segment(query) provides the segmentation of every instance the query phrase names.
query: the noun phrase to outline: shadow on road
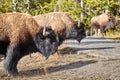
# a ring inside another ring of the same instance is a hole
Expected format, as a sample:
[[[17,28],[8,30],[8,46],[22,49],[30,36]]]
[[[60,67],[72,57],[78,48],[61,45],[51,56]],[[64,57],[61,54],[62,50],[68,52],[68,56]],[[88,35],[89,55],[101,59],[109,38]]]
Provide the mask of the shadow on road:
[[[66,70],[78,68],[85,66],[90,64],[98,62],[95,60],[88,60],[86,61],[79,61],[67,64],[64,65],[52,66],[40,69],[35,69],[31,70],[21,71],[19,72],[21,76],[23,75],[29,77],[40,75],[41,76],[42,75],[49,74],[55,72]]]
[[[99,50],[108,49],[112,49],[116,47],[103,47],[91,48],[81,48],[69,47],[65,47],[67,48],[60,49],[59,52],[60,55],[72,54],[76,54],[78,51],[82,51],[83,49],[83,51],[90,50]]]
[[[54,66],[50,66],[45,68],[37,69],[35,69],[23,71],[18,72],[20,73],[20,76],[24,76],[29,77],[36,76],[41,75],[39,76],[44,75],[56,72],[61,71],[73,69],[82,67],[87,65],[92,64],[98,62],[95,60],[89,60],[85,61],[78,61],[63,65]],[[60,55],[75,54],[78,52],[76,51],[87,50],[102,49],[111,49],[115,47],[106,47],[92,48],[80,48],[66,47],[67,48],[60,49],[59,52]]]

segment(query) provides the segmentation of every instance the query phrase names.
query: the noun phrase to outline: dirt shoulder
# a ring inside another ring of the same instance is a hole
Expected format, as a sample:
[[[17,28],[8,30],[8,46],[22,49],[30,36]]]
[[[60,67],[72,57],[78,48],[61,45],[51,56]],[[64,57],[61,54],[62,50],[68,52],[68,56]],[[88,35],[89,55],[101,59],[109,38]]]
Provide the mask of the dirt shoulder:
[[[8,77],[3,68],[3,61],[0,62],[0,80],[120,80],[120,53],[119,55],[120,49],[120,44],[118,41],[117,43],[113,41],[112,42],[108,40],[106,41],[101,41],[103,40],[97,41],[93,41],[97,39],[89,39],[91,40],[86,40],[82,43],[78,45],[78,43],[74,43],[73,42],[74,46],[70,46],[65,44],[60,47],[58,53],[59,51],[59,55],[57,54],[56,54],[52,56],[47,60],[45,60],[43,56],[42,56],[38,53],[33,53],[31,58],[29,55],[24,57],[19,61],[18,65],[19,75],[13,78],[14,77]],[[88,42],[89,41],[91,42]]]
[[[3,62],[0,62],[0,79],[3,80],[119,80],[120,78],[120,59],[104,57],[104,56],[84,53],[77,53],[61,55],[58,56],[58,55],[51,56],[48,60],[44,60],[44,58],[38,53],[34,54],[32,54],[32,57],[28,56],[26,56],[19,61],[18,67],[20,75],[16,77],[12,78],[7,76],[5,72],[2,68],[2,66],[1,66]],[[71,48],[70,49],[71,51]]]

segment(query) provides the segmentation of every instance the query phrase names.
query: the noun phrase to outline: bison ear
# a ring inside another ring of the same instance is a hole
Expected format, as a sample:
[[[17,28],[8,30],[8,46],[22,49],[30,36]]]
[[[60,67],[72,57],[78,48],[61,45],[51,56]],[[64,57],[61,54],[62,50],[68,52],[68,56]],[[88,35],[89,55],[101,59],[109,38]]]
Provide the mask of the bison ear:
[[[109,21],[110,23],[111,19],[110,17],[108,21]]]
[[[43,31],[43,36],[47,36],[51,33],[46,30],[46,28],[47,26],[44,26]]]

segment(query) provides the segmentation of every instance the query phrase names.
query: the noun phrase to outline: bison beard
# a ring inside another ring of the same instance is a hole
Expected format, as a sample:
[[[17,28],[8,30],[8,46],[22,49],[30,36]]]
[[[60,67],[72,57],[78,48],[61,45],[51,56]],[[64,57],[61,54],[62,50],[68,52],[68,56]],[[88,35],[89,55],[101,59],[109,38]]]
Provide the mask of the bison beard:
[[[56,52],[58,45],[58,39],[55,34],[53,30],[49,27],[51,26],[42,27],[38,26],[38,25],[34,19],[30,15],[22,13],[6,13],[4,14],[0,14],[0,54],[1,54],[5,55],[4,66],[5,70],[7,71],[9,75],[16,75],[18,73],[17,66],[19,60],[24,56],[33,52],[39,51],[40,53],[46,57],[46,59],[52,54]]]

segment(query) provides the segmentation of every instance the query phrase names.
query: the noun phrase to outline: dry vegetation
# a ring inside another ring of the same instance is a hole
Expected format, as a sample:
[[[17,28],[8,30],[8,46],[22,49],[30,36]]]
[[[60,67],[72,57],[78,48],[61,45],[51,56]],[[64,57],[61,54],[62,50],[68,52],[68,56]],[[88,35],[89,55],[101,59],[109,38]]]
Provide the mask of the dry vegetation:
[[[116,31],[114,32],[110,33],[112,32],[107,32],[106,36],[107,38],[111,38],[120,40],[120,31]]]
[[[75,50],[69,47],[70,46],[66,47],[64,46],[66,45],[62,45],[59,50],[59,55],[56,54],[52,56],[47,60],[45,60],[43,56],[42,56],[38,53],[35,54],[34,52],[31,56],[31,58],[29,55],[22,58],[19,62],[18,67],[19,71],[19,75],[13,78],[14,77],[8,77],[2,67],[2,65],[3,61],[0,62],[0,80],[115,80],[113,79],[119,80],[120,78],[119,73],[120,75],[120,64],[118,64],[120,61],[119,59],[115,59],[106,57],[98,54],[96,53],[91,53],[93,54],[78,52]]]

